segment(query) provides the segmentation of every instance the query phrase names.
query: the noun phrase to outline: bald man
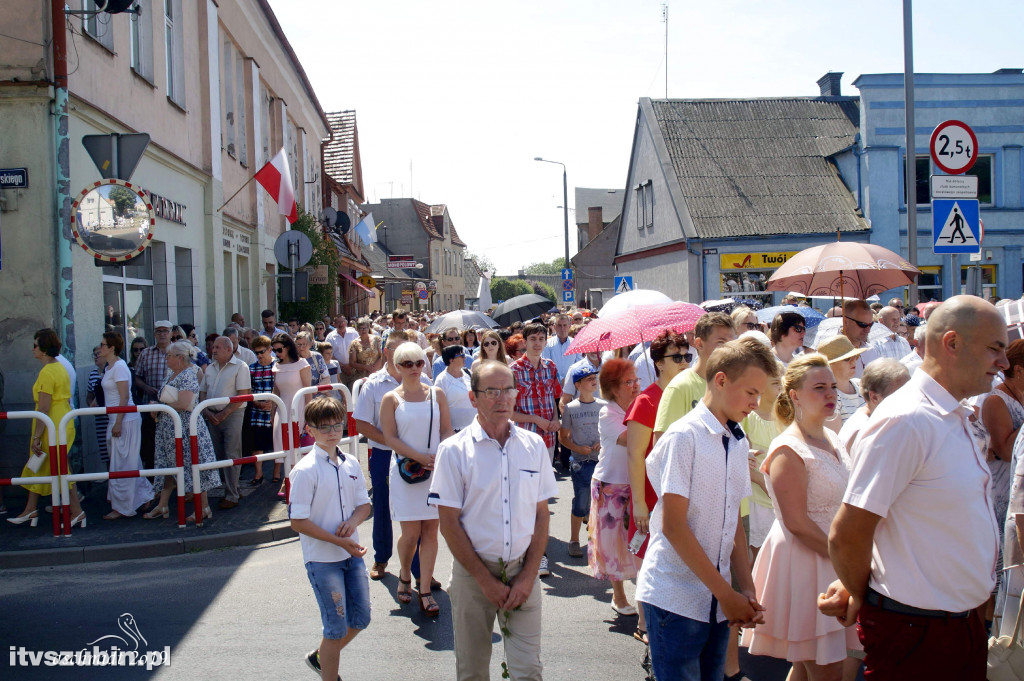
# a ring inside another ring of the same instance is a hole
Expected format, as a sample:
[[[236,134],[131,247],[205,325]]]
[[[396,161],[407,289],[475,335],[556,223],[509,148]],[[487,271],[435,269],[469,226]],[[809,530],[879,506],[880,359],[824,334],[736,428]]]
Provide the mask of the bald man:
[[[990,477],[985,455],[971,434],[969,419],[973,411],[961,401],[989,391],[994,377],[1009,366],[1006,356],[1007,333],[1004,319],[990,303],[973,296],[955,296],[937,307],[927,327],[924,362],[908,383],[879,405],[852,450],[854,464],[842,505],[832,524],[827,545],[839,579],[818,602],[822,612],[851,624],[856,618],[865,652],[866,676],[876,681],[892,681],[918,678],[933,681],[983,681],[986,676],[987,637],[983,609],[995,584],[998,531],[988,492]]]
[[[911,352],[912,348],[907,340],[896,333],[902,320],[901,310],[891,306],[885,306],[878,312],[877,321],[889,329],[891,333],[870,343],[877,353],[877,357],[888,358],[899,360]]]

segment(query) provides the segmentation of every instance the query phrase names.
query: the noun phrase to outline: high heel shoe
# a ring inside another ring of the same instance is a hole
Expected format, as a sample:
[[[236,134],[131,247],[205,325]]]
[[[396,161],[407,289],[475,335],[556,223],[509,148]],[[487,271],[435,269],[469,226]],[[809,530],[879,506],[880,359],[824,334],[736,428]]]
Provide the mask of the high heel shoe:
[[[87,527],[87,520],[86,515],[84,511],[81,511],[76,517],[72,519],[70,523],[70,527],[73,528],[76,524],[80,524],[83,529]]]
[[[153,519],[161,517],[165,519],[169,517],[169,506],[155,506],[153,509],[143,515],[144,518],[149,519]]]
[[[212,518],[212,512],[209,506],[205,506],[202,510],[202,518],[207,519]],[[195,522],[195,512],[186,518],[186,522]]]
[[[34,510],[30,514],[11,518],[7,518],[7,521],[15,525],[21,525],[28,521],[31,527],[36,527],[38,523],[38,511]]]

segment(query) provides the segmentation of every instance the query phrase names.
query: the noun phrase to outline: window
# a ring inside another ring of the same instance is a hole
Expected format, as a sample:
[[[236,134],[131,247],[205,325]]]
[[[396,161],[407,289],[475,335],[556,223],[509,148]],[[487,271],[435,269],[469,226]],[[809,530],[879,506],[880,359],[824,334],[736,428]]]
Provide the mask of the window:
[[[930,184],[931,164],[929,155],[918,155],[916,158],[916,197],[917,205],[928,205],[931,199],[930,194]],[[907,205],[906,178],[906,157],[904,157],[903,164],[903,176],[904,192],[903,197],[904,205]]]
[[[992,178],[993,162],[993,155],[980,154],[977,159],[974,165],[965,175],[978,177],[978,200],[981,205],[991,205],[994,203],[992,190],[993,186]]]
[[[637,228],[641,229],[653,227],[654,217],[654,206],[653,181],[649,179],[635,186],[635,195]]]
[[[997,295],[996,272],[996,265],[982,264],[975,264],[968,266],[961,266],[961,294],[974,293],[968,290],[968,284],[980,285],[980,293],[982,297],[987,298]]]
[[[924,302],[942,299],[942,268],[939,266],[918,266],[922,273],[918,278],[919,301]]]
[[[299,149],[299,131],[296,125],[290,119],[288,122],[288,137],[285,145],[292,178],[292,184],[293,188],[300,188],[298,171],[300,158]]]
[[[193,286],[193,267],[191,250],[186,248],[174,247],[175,266],[176,320],[180,322],[195,324],[195,316]]]
[[[185,102],[184,69],[183,28],[181,18],[181,0],[164,0],[165,56],[165,61],[167,96],[173,102],[184,108]]]
[[[236,49],[232,49],[235,60],[235,72],[236,76],[234,81],[236,98],[236,129],[237,155],[240,165],[248,166],[247,142],[246,109],[245,105],[246,97],[245,79],[244,75],[245,61]]]
[[[93,0],[83,0],[82,5],[83,10],[97,13],[83,16],[83,29],[84,33],[94,39],[109,51],[114,52],[113,27],[111,22],[112,15],[98,11],[97,3]]]
[[[993,154],[979,154],[974,166],[964,175],[978,177],[978,199],[981,205],[993,205]],[[916,170],[916,198],[918,206],[929,205],[931,200],[930,185],[930,176],[935,173],[929,155],[918,155]],[[906,167],[904,158],[903,171],[903,178],[906,178]],[[905,205],[907,195],[905,189],[903,198]]]
[[[154,80],[153,47],[153,18],[151,14],[151,0],[138,0],[140,10],[140,14],[132,14],[129,19],[131,56],[131,66],[136,73],[152,84]]]
[[[234,48],[230,39],[224,36],[222,42],[221,78],[222,84],[222,109],[224,117],[223,140],[227,153],[233,158],[237,158],[237,153],[235,131],[236,116],[235,111],[236,101],[234,79],[235,74],[234,63]]]
[[[261,165],[269,161],[273,154],[271,150],[272,140],[276,138],[273,127],[275,118],[271,113],[271,108],[273,97],[265,85],[261,84],[260,94],[261,100],[260,112],[261,122],[261,140],[263,157],[259,160],[257,165]]]

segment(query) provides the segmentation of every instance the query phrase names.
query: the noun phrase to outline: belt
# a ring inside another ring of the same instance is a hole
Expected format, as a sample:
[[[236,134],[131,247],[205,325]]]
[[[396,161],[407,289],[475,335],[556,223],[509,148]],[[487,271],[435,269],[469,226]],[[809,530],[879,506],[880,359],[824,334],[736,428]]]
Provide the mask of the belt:
[[[872,588],[868,587],[865,597],[866,602],[883,610],[894,613],[929,618],[947,618],[956,619],[968,617],[972,611],[951,612],[942,610],[932,610],[919,608],[904,604],[881,594]]]

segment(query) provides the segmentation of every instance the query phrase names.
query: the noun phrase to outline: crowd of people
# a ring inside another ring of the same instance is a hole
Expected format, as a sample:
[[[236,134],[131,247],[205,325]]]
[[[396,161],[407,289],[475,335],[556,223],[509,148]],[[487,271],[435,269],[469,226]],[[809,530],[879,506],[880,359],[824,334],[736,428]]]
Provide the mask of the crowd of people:
[[[329,392],[308,395],[300,411],[301,445],[313,448],[291,471],[290,515],[324,622],[323,640],[306,662],[326,679],[336,678],[342,648],[370,622],[367,581],[384,579],[397,552],[396,600],[435,618],[441,612],[435,566],[442,536],[455,560],[449,591],[459,679],[487,678],[493,621],[502,626],[507,670],[512,679],[540,679],[541,588],[555,561],[547,554],[548,535],[565,537],[569,562],[584,560],[594,578],[608,582],[615,617],[634,618],[633,637],[648,647],[653,678],[743,680],[738,648],[789,661],[793,680],[850,681],[865,667],[869,679],[984,679],[987,635],[1012,632],[1024,576],[1019,574],[1024,518],[1024,340],[1008,341],[1006,321],[991,302],[961,296],[909,309],[896,297],[885,306],[851,299],[827,311],[833,333],[811,328],[822,316],[800,299],[762,324],[755,308],[737,303],[709,310],[684,332],[664,331],[645,344],[569,355],[569,343],[597,311],[559,311],[501,328],[428,328],[434,317],[406,313],[279,324],[272,310],[263,311],[261,329],[248,329],[240,314],[201,347],[195,327],[157,321],[153,346],[138,336],[128,346],[117,332],[106,332],[94,353],[97,368],[89,405],[169,404],[186,423],[200,400],[271,391],[289,404],[303,386],[360,382],[354,405]],[[198,440],[201,463],[281,450],[281,417],[271,401],[203,409]],[[162,415],[116,414],[99,433],[111,471],[174,466],[172,423]],[[107,520],[168,517],[175,478],[111,480]],[[43,367],[34,389],[36,406],[56,421],[69,410],[72,380],[60,362],[60,341],[51,329],[37,332],[34,351]],[[242,486],[264,483],[263,465],[243,484],[238,466],[203,472],[192,515],[212,516],[206,493],[223,488],[222,511],[239,505]],[[557,496],[556,474],[572,478],[570,526],[549,529],[548,501]],[[339,450],[348,411],[368,445],[368,486],[360,463]],[[24,476],[45,475],[46,433],[37,421]],[[47,485],[31,485],[25,510],[8,522],[35,525]],[[357,527],[372,515],[371,542],[361,547]],[[88,521],[72,493],[73,525]],[[283,497],[280,463],[267,469]],[[629,602],[624,582],[636,580],[635,604]]]

